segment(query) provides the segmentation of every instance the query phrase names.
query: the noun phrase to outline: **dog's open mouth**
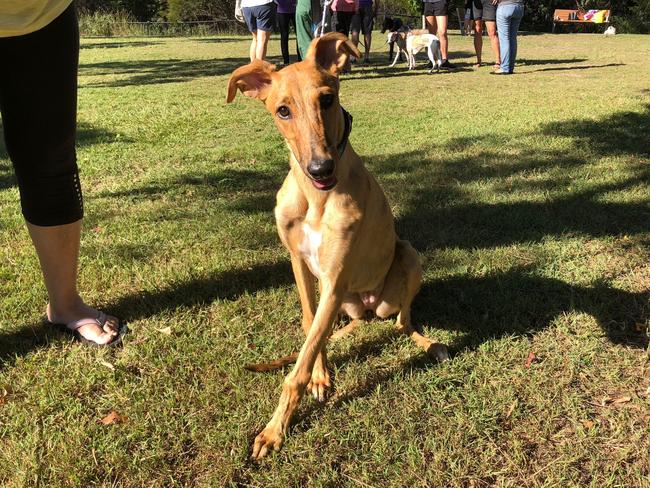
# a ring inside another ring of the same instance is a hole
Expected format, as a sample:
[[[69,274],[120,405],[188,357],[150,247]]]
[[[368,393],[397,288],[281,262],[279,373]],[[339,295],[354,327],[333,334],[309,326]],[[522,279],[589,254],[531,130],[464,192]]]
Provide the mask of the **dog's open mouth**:
[[[330,177],[325,179],[318,180],[312,179],[312,185],[319,190],[325,191],[330,190],[336,186],[337,180],[335,176]]]

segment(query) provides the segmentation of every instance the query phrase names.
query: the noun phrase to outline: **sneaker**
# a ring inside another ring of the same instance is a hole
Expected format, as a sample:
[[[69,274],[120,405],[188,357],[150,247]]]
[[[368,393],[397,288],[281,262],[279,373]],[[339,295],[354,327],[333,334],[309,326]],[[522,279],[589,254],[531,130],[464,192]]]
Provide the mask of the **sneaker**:
[[[445,58],[442,63],[440,67],[441,69],[445,69],[450,70],[456,69],[456,66],[452,64],[447,60]]]

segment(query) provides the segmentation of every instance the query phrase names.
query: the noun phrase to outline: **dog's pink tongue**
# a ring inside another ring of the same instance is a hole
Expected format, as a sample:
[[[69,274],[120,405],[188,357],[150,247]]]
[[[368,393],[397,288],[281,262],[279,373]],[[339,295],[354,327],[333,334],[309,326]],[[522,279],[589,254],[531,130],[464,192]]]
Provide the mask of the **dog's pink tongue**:
[[[312,181],[314,185],[317,189],[324,189],[328,188],[333,185],[336,181],[336,177],[332,177],[326,180],[312,180]]]

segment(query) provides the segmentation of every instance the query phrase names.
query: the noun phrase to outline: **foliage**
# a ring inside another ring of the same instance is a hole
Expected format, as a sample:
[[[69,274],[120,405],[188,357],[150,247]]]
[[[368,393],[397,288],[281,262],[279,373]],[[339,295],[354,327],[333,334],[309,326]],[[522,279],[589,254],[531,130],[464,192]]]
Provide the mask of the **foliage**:
[[[75,3],[79,11],[93,13],[98,11],[111,12],[119,11],[126,12],[136,20],[141,21],[146,21],[157,20],[165,13],[167,0],[76,0]]]
[[[206,20],[229,18],[233,18],[234,7],[235,3],[234,0],[167,0],[167,18],[171,21],[183,21]]]

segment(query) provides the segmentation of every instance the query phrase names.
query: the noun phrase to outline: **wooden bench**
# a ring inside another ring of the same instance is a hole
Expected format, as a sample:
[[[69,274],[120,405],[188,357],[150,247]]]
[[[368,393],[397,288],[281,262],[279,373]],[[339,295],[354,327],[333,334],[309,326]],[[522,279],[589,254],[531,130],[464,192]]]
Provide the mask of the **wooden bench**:
[[[584,18],[585,12],[579,10],[569,9],[555,9],[553,16],[553,25],[552,32],[556,33],[556,25],[560,24],[573,25],[586,25],[584,24],[602,25],[606,26],[609,24],[610,10],[605,10],[605,16],[603,24],[597,24],[591,20],[585,20]]]

